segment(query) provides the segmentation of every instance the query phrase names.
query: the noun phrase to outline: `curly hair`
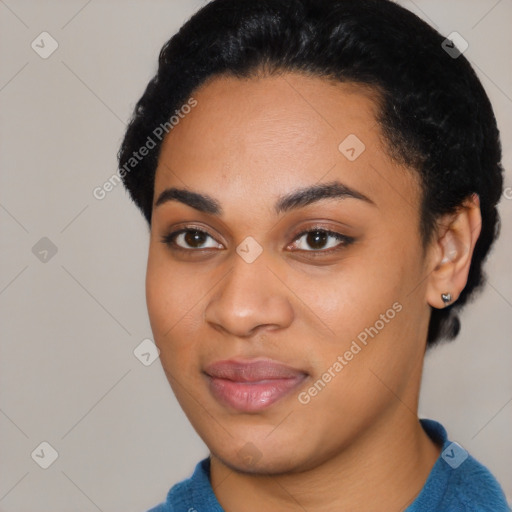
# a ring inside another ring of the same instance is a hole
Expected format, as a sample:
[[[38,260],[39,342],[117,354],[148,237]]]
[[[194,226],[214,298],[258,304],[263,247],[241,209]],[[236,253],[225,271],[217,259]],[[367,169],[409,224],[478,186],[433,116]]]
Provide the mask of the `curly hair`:
[[[475,247],[466,285],[456,302],[443,309],[432,308],[426,346],[432,346],[440,340],[455,338],[461,329],[458,312],[484,283],[483,263],[499,233],[500,218],[497,209],[503,186],[500,137],[491,103],[472,67],[461,53],[446,52],[446,38],[412,13],[389,0],[213,0],[193,15],[160,50],[158,71],[137,103],[118,154],[120,176],[131,197],[151,225],[154,179],[163,137],[152,138],[156,127],[164,126],[199,86],[218,75],[246,78],[264,73],[298,72],[371,87],[379,96],[378,118],[390,156],[419,174],[421,186],[420,229],[424,249],[431,242],[439,216],[455,212],[474,192],[479,196],[482,219],[481,232]],[[127,166],[136,151],[150,139],[156,147],[135,165]]]

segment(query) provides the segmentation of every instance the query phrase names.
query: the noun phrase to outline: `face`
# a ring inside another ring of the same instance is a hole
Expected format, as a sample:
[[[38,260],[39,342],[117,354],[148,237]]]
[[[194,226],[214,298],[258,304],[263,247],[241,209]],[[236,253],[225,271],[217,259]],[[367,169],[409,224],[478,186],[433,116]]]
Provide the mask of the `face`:
[[[198,104],[175,126],[164,141],[156,174],[146,287],[149,316],[163,366],[176,397],[197,432],[217,458],[238,471],[274,473],[302,471],[325,462],[395,415],[410,414],[404,404],[415,405],[430,310],[425,298],[425,261],[419,233],[420,188],[414,173],[389,159],[377,120],[375,96],[352,84],[331,83],[323,79],[289,73],[279,76],[247,79],[217,77],[192,94]]]

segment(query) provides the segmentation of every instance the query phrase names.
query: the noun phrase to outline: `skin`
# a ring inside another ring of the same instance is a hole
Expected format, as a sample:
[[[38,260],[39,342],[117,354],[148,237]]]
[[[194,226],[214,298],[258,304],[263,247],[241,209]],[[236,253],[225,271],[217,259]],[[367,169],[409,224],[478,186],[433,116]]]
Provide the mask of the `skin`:
[[[260,76],[245,80],[217,76],[192,94],[199,104],[165,137],[156,174],[154,200],[170,186],[212,196],[222,209],[222,215],[201,212],[175,199],[153,207],[146,285],[147,303],[152,329],[166,375],[186,416],[211,451],[211,483],[218,500],[225,511],[304,510],[309,512],[339,510],[403,510],[419,494],[440,451],[422,429],[417,417],[419,388],[431,307],[442,308],[441,293],[450,292],[455,301],[465,285],[474,246],[480,230],[480,213],[477,196],[466,202],[458,213],[442,218],[431,244],[424,251],[419,232],[420,186],[415,172],[390,159],[376,116],[376,96],[365,88],[289,72],[278,76]],[[304,385],[260,413],[243,413],[227,409],[210,394],[202,369],[210,362],[233,358],[247,358],[268,357],[309,373]],[[403,307],[307,405],[298,401],[298,394],[308,390],[366,328],[374,325],[396,302]],[[328,198],[276,215],[274,202],[295,189],[339,181],[368,197],[373,203],[354,198]],[[173,241],[184,248],[181,252],[162,242],[163,237],[188,225],[209,234],[195,245],[193,237]],[[346,246],[331,236],[315,247],[313,237],[297,235],[319,226],[355,239]],[[350,134],[356,134],[367,148],[352,162],[337,147]],[[235,250],[250,235],[263,249],[255,261],[248,264]]]

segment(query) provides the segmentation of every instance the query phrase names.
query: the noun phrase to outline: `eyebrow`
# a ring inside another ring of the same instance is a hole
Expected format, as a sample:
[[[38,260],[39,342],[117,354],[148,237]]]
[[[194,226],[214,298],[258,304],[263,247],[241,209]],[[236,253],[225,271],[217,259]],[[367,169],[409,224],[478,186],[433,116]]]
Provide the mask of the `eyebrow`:
[[[371,205],[376,206],[374,202],[365,195],[346,185],[338,181],[298,189],[278,199],[274,206],[274,210],[276,214],[284,213],[294,209],[301,208],[322,200],[329,199],[340,199],[351,198],[363,201]],[[155,208],[169,201],[177,201],[202,212],[219,216],[222,216],[223,212],[221,205],[217,200],[207,194],[194,192],[186,189],[170,188],[166,188],[159,196],[154,205]]]

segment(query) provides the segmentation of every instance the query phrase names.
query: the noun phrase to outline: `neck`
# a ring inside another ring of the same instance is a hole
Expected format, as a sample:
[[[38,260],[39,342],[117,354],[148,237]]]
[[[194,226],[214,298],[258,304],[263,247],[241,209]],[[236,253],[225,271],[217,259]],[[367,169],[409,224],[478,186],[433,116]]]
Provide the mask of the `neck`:
[[[211,483],[218,501],[226,512],[254,512],[268,509],[284,511],[308,510],[308,512],[325,512],[335,510],[357,510],[363,512],[378,510],[403,510],[414,500],[421,490],[441,450],[424,432],[415,414],[401,403],[394,410],[374,424],[349,446],[316,467],[300,472],[275,475],[255,475],[233,471],[218,458],[211,455]]]

